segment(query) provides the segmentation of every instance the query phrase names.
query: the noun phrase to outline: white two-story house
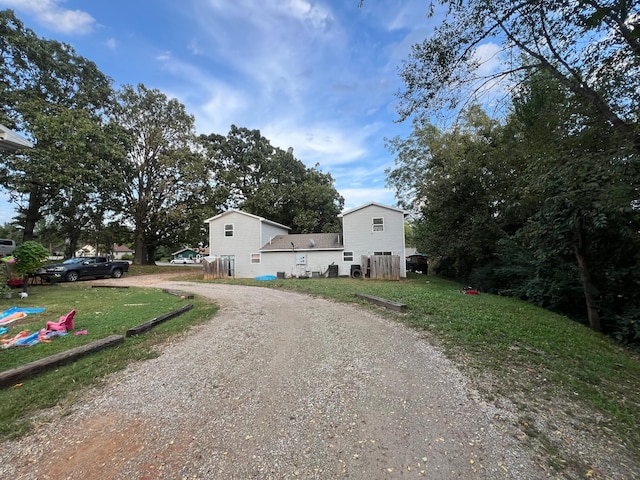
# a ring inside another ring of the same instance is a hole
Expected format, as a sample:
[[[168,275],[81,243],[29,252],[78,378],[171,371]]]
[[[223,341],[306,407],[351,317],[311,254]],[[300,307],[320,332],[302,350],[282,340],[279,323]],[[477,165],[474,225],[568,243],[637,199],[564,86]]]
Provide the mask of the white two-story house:
[[[395,255],[400,257],[400,277],[406,277],[404,242],[404,225],[405,211],[373,202],[346,211],[339,215],[342,220],[342,232],[309,234],[289,234],[290,228],[267,219],[238,210],[229,210],[204,221],[209,225],[209,257],[229,259],[231,275],[240,278],[250,278],[272,275],[291,277],[310,276],[359,276],[365,272],[366,266],[362,264],[362,256],[383,255]]]

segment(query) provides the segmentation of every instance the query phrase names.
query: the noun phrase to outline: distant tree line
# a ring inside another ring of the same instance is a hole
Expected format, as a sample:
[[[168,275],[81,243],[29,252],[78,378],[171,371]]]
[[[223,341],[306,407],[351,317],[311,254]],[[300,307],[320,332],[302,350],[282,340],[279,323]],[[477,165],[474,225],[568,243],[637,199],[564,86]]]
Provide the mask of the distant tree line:
[[[334,229],[344,201],[335,189],[333,178],[316,167],[308,168],[290,152],[275,147],[257,131],[232,126],[228,135],[196,135],[193,117],[180,102],[142,84],[113,90],[112,80],[103,74],[93,62],[77,54],[70,45],[39,37],[19,20],[11,10],[0,11],[0,122],[27,137],[35,144],[35,148],[0,154],[0,184],[9,193],[19,212],[14,224],[22,231],[22,240],[40,239],[65,244],[64,257],[72,256],[80,241],[105,245],[124,242],[134,247],[136,264],[153,263],[160,250],[206,242],[205,219],[230,208],[239,208],[290,226],[293,232],[326,231]]]
[[[567,315],[623,341],[640,343],[640,202],[640,123],[640,12],[636,1],[607,1],[561,2],[550,0],[526,0],[518,3],[471,0],[464,2],[442,1],[448,8],[447,20],[424,42],[414,47],[401,72],[406,87],[400,94],[400,115],[415,118],[410,137],[389,139],[387,144],[396,157],[396,166],[388,171],[388,180],[403,204],[417,214],[411,234],[419,250],[432,256],[434,271],[493,293],[516,296]],[[503,58],[502,70],[483,74],[476,49],[488,40],[499,46],[495,56]],[[439,128],[429,119],[444,111],[458,111],[457,121],[451,127]],[[493,103],[481,108],[478,101],[481,91],[493,96]],[[500,107],[499,121],[492,118],[485,111]],[[498,90],[508,92],[496,99]]]

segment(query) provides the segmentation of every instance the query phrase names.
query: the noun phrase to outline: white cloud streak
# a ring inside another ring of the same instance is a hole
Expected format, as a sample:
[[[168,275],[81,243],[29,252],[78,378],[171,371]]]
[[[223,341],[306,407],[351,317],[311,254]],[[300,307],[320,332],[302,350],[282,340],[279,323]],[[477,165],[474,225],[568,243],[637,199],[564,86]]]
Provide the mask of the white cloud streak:
[[[63,8],[58,0],[0,0],[0,5],[35,17],[36,21],[52,31],[68,34],[74,34],[83,35],[91,32],[95,23],[95,19],[89,13],[79,10],[72,10]]]

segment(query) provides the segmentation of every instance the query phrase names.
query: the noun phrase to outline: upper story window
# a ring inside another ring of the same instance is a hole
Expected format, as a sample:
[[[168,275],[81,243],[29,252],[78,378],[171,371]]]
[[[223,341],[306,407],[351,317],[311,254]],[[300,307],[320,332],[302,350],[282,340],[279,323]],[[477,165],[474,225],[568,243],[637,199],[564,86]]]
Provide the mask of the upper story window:
[[[384,218],[382,217],[373,217],[372,222],[372,231],[375,232],[383,232],[384,230]]]
[[[224,233],[225,237],[233,237],[234,235],[234,225],[232,224],[225,224],[224,227]]]

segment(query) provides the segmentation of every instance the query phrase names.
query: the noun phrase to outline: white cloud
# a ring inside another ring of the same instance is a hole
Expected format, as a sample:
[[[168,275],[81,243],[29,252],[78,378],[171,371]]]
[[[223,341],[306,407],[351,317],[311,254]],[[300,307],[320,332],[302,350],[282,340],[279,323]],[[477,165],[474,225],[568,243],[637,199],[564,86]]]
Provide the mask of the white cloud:
[[[240,119],[250,106],[242,92],[233,89],[226,85],[219,82],[216,82],[210,85],[211,90],[208,94],[206,102],[191,107],[190,111],[196,111],[196,127],[199,134],[209,134],[214,133],[225,135],[229,132],[230,126],[234,124],[239,127],[245,127],[250,129]]]
[[[84,34],[88,33],[92,30],[95,20],[91,15],[86,12],[79,10],[71,10],[61,7],[58,0],[0,0],[0,5],[34,16],[39,23],[54,31],[66,34]]]
[[[116,50],[118,46],[118,44],[117,40],[113,38],[110,38],[105,41],[105,45],[111,50]]]
[[[300,120],[291,119],[268,125],[264,129],[263,135],[270,140],[273,145],[285,149],[294,147],[294,155],[308,166],[312,166],[318,163],[323,168],[353,162],[365,156],[367,151],[366,144],[367,133],[360,131],[354,131],[336,126],[331,126],[324,124],[301,124]]]
[[[190,52],[194,55],[199,55],[203,53],[203,51],[199,45],[196,39],[191,39],[187,47]]]
[[[338,190],[345,200],[345,210],[357,207],[370,202],[377,202],[386,205],[393,206],[396,204],[396,200],[392,191],[387,189],[379,188],[366,188],[354,189],[351,188],[347,189]]]
[[[348,43],[340,26],[335,20],[331,11],[320,3],[303,0],[264,0],[257,8],[254,0],[239,0],[232,2],[217,0],[210,0],[206,7],[200,5],[191,20],[200,27],[193,29],[200,34],[194,41],[199,45],[207,45],[207,51],[202,54],[211,58],[256,84],[263,101],[282,97],[288,102],[299,103],[302,94],[313,89],[314,80],[321,75],[326,83],[338,75],[331,72],[341,63],[336,60],[344,55],[345,47]]]
[[[283,11],[291,13],[293,17],[305,22],[309,22],[315,29],[323,29],[333,20],[330,10],[318,3],[312,4],[306,0],[289,0],[284,2],[280,1],[271,2],[275,8],[281,8]]]
[[[479,64],[478,73],[482,76],[488,76],[500,70],[502,65],[502,60],[500,55],[502,48],[497,43],[489,42],[478,46],[473,55]]]

